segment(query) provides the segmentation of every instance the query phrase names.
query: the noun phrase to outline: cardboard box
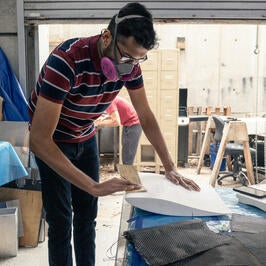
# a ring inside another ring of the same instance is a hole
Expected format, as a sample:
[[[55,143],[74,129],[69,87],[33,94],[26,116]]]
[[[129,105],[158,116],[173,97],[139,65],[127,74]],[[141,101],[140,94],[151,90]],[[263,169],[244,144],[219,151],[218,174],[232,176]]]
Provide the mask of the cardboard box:
[[[1,187],[0,190],[0,201],[19,200],[21,209],[22,222],[23,224],[24,236],[19,238],[19,246],[34,247],[38,246],[39,239],[39,235],[40,225],[42,214],[42,203],[41,192],[39,191],[26,190],[20,189]],[[1,241],[2,243],[2,238]]]

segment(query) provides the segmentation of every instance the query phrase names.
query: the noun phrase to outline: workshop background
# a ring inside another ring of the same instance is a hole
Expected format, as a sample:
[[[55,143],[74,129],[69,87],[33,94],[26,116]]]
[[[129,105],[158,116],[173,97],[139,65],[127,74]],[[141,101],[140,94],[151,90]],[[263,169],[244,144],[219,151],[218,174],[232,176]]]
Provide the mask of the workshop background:
[[[230,107],[232,115],[239,116],[261,116],[265,113],[266,95],[266,89],[265,44],[266,40],[265,11],[266,1],[140,1],[150,9],[154,17],[155,25],[160,41],[159,49],[151,52],[148,61],[143,64],[143,68],[147,92],[150,103],[162,127],[168,146],[175,162],[179,158],[177,145],[184,133],[177,135],[183,120],[178,118],[182,106],[194,108],[192,114],[204,113],[206,107],[211,107],[213,113],[216,108]],[[1,13],[0,44],[9,59],[23,90],[27,96],[34,87],[39,70],[43,62],[53,45],[67,37],[97,34],[105,27],[109,19],[126,1],[42,1],[38,0],[30,1],[5,1],[0,1]],[[161,168],[161,163],[146,139],[142,137],[136,159],[140,169],[147,166],[152,166],[158,173]],[[180,103],[180,89],[185,89],[186,102]],[[189,149],[196,150],[198,155],[199,147],[193,147]],[[184,152],[183,148],[179,153]]]
[[[206,115],[208,110],[214,113],[224,114],[224,108],[229,108],[231,116],[240,117],[264,117],[266,113],[266,1],[198,1],[141,1],[153,14],[155,21],[155,28],[159,38],[159,47],[148,54],[149,60],[143,64],[143,71],[146,84],[147,93],[151,106],[159,121],[172,156],[178,166],[178,161],[184,161],[186,167],[190,159],[198,158],[204,132],[204,121],[199,127],[194,125],[191,133],[187,119],[179,119],[191,115]],[[87,36],[98,34],[106,27],[110,17],[128,1],[73,1],[8,0],[0,0],[0,46],[5,53],[21,85],[23,91],[27,98],[35,85],[38,72],[52,48],[67,38]],[[101,211],[98,219],[97,256],[98,265],[113,265],[123,196],[118,194],[100,199]],[[46,241],[34,249],[20,249],[18,257],[11,260],[0,260],[0,265],[46,265]],[[150,169],[157,172],[161,172],[161,162],[146,138],[142,136],[135,162],[139,170]],[[115,157],[119,152],[112,142],[104,144],[102,139],[102,151],[103,157],[107,154]],[[109,164],[102,166],[107,178],[117,174]],[[119,133],[106,128],[106,133],[100,139],[118,137]],[[263,156],[264,174],[265,178],[266,145],[264,140],[264,147],[259,156]],[[183,142],[187,145],[184,149],[178,150]],[[125,89],[121,95],[128,98]],[[190,137],[192,141],[191,148],[189,145]]]

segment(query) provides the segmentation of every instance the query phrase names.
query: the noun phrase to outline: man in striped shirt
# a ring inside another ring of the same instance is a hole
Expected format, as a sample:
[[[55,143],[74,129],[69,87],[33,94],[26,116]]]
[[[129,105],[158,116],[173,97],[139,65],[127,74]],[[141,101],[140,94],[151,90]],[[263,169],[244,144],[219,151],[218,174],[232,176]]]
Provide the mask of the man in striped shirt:
[[[93,121],[99,117],[110,104],[124,85],[127,89],[133,105],[138,114],[142,128],[158,154],[165,168],[165,176],[174,183],[181,185],[190,190],[199,190],[199,186],[191,180],[180,176],[174,168],[174,164],[169,154],[157,122],[148,104],[141,73],[140,63],[147,59],[147,52],[155,46],[156,38],[151,15],[143,5],[136,3],[130,3],[125,6],[111,19],[108,29],[102,31],[101,35],[84,38],[77,38],[68,40],[59,45],[49,56],[40,73],[36,87],[29,100],[29,113],[31,118],[30,139],[30,148],[35,154],[42,182],[42,189],[43,203],[46,213],[46,219],[49,225],[48,234],[49,264],[67,266],[72,265],[71,239],[72,215],[73,210],[74,244],[77,266],[86,265],[95,265],[95,221],[97,214],[97,197],[106,195],[119,191],[128,191],[140,188],[135,184],[117,177],[99,184],[99,161]]]

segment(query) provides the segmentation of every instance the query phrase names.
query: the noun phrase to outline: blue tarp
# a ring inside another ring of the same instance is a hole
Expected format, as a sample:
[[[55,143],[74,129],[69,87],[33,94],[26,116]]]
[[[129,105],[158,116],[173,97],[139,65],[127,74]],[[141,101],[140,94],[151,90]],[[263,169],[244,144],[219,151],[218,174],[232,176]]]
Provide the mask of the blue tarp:
[[[21,87],[16,77],[6,56],[0,47],[0,96],[4,99],[3,106],[3,120],[8,121],[29,121],[29,117],[28,113],[27,102]]]

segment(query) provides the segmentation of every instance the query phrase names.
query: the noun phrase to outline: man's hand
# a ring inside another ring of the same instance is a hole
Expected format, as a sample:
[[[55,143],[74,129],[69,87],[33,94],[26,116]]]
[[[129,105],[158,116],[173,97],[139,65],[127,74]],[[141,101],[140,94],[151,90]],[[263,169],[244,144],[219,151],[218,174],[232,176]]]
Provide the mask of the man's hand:
[[[165,174],[166,178],[170,180],[172,182],[177,185],[180,185],[189,190],[191,190],[200,191],[200,187],[192,180],[184,177],[178,173],[174,170],[170,171],[166,171]]]
[[[137,184],[131,182],[125,179],[117,178],[113,178],[104,182],[95,184],[94,187],[95,192],[92,194],[95,196],[105,196],[111,194],[115,192],[122,191],[128,191],[137,190],[141,188],[141,186]]]

